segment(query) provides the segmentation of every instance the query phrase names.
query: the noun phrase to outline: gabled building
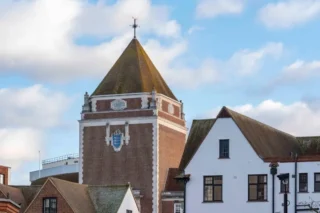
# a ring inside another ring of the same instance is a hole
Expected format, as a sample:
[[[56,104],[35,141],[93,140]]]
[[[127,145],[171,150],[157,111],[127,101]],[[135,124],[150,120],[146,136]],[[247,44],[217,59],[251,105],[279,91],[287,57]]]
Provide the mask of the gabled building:
[[[55,178],[48,178],[46,182],[41,186],[10,186],[0,185],[0,207],[3,207],[3,211],[7,213],[33,213],[37,212],[50,213],[138,213],[139,211],[129,184],[125,185],[115,185],[111,186],[103,185],[99,186],[79,184]],[[6,209],[4,208],[4,204],[6,204]]]
[[[320,204],[320,153],[314,150],[320,150],[320,141],[307,144],[306,140],[311,138],[298,138],[224,107],[223,107],[215,119],[199,120],[194,120],[191,128],[186,146],[180,165],[180,169],[184,175],[188,175],[189,180],[186,186],[186,212],[191,213],[196,212],[201,213],[222,212],[229,213],[233,212],[258,213],[272,213],[283,212],[284,193],[288,194],[288,212],[319,212]],[[281,182],[277,175],[281,175],[286,180]]]

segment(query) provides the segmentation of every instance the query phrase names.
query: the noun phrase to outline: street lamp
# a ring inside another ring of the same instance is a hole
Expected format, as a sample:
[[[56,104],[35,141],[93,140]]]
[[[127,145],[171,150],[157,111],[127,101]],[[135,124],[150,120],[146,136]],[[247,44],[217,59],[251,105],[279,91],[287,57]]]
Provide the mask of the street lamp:
[[[288,213],[288,208],[287,210],[288,204],[287,206],[288,201],[287,192],[287,187],[289,180],[289,173],[284,173],[286,174],[281,174],[277,175],[278,179],[282,182],[281,183],[285,185],[284,190],[284,202],[283,200],[284,213]]]

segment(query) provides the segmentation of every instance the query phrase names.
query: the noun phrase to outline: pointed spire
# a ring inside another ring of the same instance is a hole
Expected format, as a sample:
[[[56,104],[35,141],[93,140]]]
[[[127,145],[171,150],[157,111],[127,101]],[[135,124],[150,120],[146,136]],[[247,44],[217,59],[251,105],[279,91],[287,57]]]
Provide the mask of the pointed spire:
[[[159,72],[150,59],[138,40],[133,38],[129,44],[104,78],[93,93],[92,96],[101,95],[114,94],[137,93],[150,93],[154,88],[156,92],[164,95],[177,101],[177,99],[172,92],[164,80]]]

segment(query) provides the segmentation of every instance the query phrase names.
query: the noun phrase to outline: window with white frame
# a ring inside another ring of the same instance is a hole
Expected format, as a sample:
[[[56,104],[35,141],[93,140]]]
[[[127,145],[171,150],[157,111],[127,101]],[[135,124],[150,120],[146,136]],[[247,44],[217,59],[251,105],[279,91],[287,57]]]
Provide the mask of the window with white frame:
[[[183,203],[175,203],[174,206],[174,213],[183,213]]]

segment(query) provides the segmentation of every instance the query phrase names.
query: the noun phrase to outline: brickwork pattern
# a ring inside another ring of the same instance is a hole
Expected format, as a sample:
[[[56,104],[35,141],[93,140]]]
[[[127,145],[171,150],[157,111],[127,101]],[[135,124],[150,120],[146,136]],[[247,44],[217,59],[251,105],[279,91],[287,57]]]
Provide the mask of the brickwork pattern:
[[[174,213],[174,202],[172,201],[162,201],[162,213]]]
[[[159,197],[164,190],[166,181],[167,179],[168,169],[171,168],[178,168],[184,150],[186,135],[182,133],[178,132],[167,127],[159,124],[159,165]],[[160,203],[160,213],[161,211],[161,201]]]
[[[84,117],[84,119],[99,119],[116,118],[121,118],[136,117],[153,116],[153,111],[149,109],[145,110],[137,111],[119,111],[115,112],[97,113],[86,113]]]
[[[143,196],[141,199],[141,213],[152,213],[152,124],[130,124],[129,126],[130,140],[128,145],[123,145],[119,152],[115,152],[112,146],[107,146],[105,141],[106,131],[106,127],[102,126],[86,127],[84,129],[83,164],[83,183],[86,184],[98,185],[103,184],[127,184],[129,181],[132,187],[140,190]],[[111,134],[118,129],[124,133],[124,125],[120,125],[118,126],[110,126],[110,134]]]
[[[174,111],[173,116],[174,116],[178,118],[182,117],[181,116],[180,111],[180,107],[179,107],[174,104],[173,105]],[[168,102],[164,100],[162,100],[162,111],[167,112],[165,113],[169,113],[168,106],[169,106],[169,102]]]
[[[8,167],[0,166],[0,174],[4,175],[4,185],[8,185],[9,168]]]
[[[62,213],[74,213],[71,208],[51,182],[49,181],[42,189],[38,195],[30,205],[27,210],[26,213],[33,213],[42,212],[43,208],[43,198],[48,197],[56,197],[57,199],[57,212]]]
[[[19,213],[20,210],[15,206],[11,203],[7,202],[1,202],[0,200],[0,213]]]

